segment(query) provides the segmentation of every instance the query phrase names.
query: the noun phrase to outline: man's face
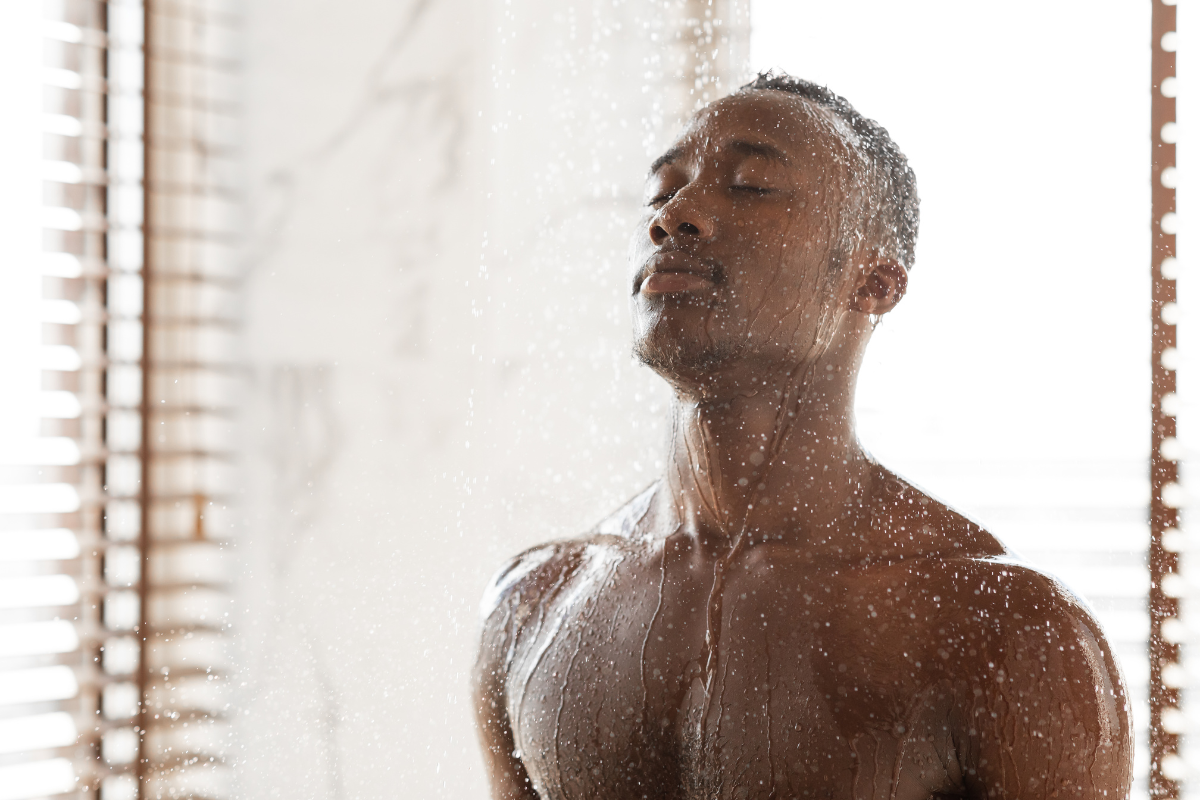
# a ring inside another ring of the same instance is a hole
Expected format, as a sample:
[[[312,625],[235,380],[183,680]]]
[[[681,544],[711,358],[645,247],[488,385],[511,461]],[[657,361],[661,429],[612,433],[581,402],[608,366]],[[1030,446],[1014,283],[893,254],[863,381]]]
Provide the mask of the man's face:
[[[808,361],[827,345],[848,307],[850,269],[829,269],[836,247],[850,160],[854,156],[828,116],[802,98],[779,91],[755,91],[725,98],[699,112],[683,136],[656,163],[646,182],[644,211],[633,239],[631,257],[635,352],[667,378],[692,383],[723,367],[751,363],[762,369]]]

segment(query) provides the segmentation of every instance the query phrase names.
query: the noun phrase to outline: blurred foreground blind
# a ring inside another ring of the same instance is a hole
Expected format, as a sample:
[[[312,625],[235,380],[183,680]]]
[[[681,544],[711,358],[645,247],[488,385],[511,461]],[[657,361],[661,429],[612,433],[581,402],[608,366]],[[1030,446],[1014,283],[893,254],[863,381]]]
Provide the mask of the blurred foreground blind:
[[[42,253],[39,264],[14,265],[14,269],[39,269],[42,277],[39,417],[41,438],[5,458],[0,493],[0,800],[60,796],[129,800],[139,797],[222,797],[228,793],[224,772],[224,632],[228,616],[222,548],[230,525],[224,513],[229,471],[232,327],[229,272],[232,228],[231,155],[234,17],[201,3],[143,3],[139,0],[43,0],[33,33],[42,35]]]
[[[235,160],[237,7],[231,0],[146,0],[146,53],[146,271],[145,316],[147,321],[144,430],[143,537],[149,571],[142,622],[148,634],[142,665],[145,697],[139,724],[143,730],[141,775],[143,796],[215,798],[229,796],[226,631],[229,600],[224,550],[232,525],[227,504],[233,491],[233,423],[237,377],[233,361],[235,328],[235,245],[237,210]]]
[[[0,587],[0,798],[55,795],[94,788],[101,777],[92,764],[107,726],[97,714],[102,698],[130,685],[104,670],[102,651],[137,650],[125,631],[106,625],[103,610],[129,596],[104,580],[102,528],[105,458],[103,445],[106,302],[106,131],[107,15],[102,5],[44,3],[40,11],[7,21],[24,28],[25,37],[41,36],[40,61],[11,75],[41,78],[42,108],[25,110],[41,131],[41,258],[12,266],[13,271],[40,270],[41,384],[33,412],[41,417],[40,438],[31,439],[26,465],[6,466],[0,532],[4,580]],[[9,453],[13,463],[23,454]]]

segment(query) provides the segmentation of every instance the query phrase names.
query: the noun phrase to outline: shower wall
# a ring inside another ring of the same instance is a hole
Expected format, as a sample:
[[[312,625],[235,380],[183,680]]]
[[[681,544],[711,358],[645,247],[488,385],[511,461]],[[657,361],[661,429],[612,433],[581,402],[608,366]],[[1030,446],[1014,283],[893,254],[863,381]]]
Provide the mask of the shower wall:
[[[629,360],[625,253],[649,155],[670,136],[682,110],[670,101],[660,44],[679,30],[678,5],[576,0],[341,0],[252,0],[245,5],[245,151],[247,212],[244,349],[248,372],[242,442],[243,504],[238,609],[231,622],[240,663],[236,773],[244,797],[483,797],[485,781],[477,758],[467,690],[480,595],[490,574],[509,556],[536,542],[581,531],[652,480],[660,447],[666,394],[659,381]]]

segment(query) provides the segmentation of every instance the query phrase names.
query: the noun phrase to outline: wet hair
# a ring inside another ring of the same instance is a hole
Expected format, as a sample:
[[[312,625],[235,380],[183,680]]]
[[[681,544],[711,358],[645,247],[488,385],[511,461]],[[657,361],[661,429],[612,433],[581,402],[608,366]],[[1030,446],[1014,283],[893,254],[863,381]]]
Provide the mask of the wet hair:
[[[759,74],[755,79],[739,88],[738,93],[759,90],[783,91],[802,97],[832,112],[852,129],[857,138],[856,147],[868,161],[872,175],[869,179],[875,190],[866,200],[868,210],[878,215],[884,233],[894,237],[897,258],[906,269],[912,268],[919,223],[919,203],[915,175],[906,158],[884,128],[873,120],[864,117],[844,98],[821,86],[774,70]]]

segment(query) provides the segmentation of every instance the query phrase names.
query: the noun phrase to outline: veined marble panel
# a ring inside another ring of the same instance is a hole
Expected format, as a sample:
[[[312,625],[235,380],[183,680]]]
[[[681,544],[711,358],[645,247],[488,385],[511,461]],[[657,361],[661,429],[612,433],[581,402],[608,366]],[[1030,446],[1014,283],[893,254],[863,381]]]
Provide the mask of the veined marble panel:
[[[667,138],[658,4],[535,0],[251,1],[246,6],[246,160],[251,237],[247,244],[244,346],[251,377],[243,423],[245,522],[235,631],[240,675],[238,783],[245,797],[484,797],[468,692],[479,595],[502,559],[537,541],[583,530],[651,480],[661,442],[666,393],[658,380],[629,359],[626,250],[650,153]]]

